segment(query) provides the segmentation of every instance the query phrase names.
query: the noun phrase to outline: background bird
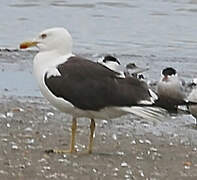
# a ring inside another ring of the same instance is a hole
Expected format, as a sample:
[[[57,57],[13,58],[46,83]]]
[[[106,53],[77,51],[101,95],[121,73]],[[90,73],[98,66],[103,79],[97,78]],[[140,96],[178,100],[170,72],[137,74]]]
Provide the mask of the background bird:
[[[192,90],[188,96],[188,100],[193,102],[197,102],[197,79],[195,79],[197,78],[193,79],[191,86]],[[195,119],[195,123],[197,127],[197,105],[189,105],[189,110],[192,115]]]
[[[119,59],[114,56],[110,55],[106,55],[106,56],[99,58],[97,62],[105,66],[114,71],[118,72],[120,75],[120,77],[130,76],[133,77],[140,79],[144,79],[144,77],[142,73],[143,72],[148,70],[150,68],[143,68],[139,67],[134,63],[129,63],[125,66],[121,64]]]
[[[166,67],[168,68],[163,69],[161,73],[161,77],[159,82],[158,82],[156,87],[156,91],[159,97],[157,104],[162,107],[173,113],[177,113],[177,109],[178,105],[181,105],[186,103],[185,101],[186,95],[184,90],[183,81],[179,78],[177,73],[175,69],[171,67]]]

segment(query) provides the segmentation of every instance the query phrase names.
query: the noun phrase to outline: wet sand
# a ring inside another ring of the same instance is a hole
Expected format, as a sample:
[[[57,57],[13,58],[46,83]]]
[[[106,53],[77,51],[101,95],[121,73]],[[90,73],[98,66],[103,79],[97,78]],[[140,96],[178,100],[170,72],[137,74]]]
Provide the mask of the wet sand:
[[[93,154],[90,155],[85,152],[89,136],[89,119],[78,119],[77,142],[76,147],[79,152],[75,154],[47,154],[45,151],[53,148],[62,149],[68,148],[70,139],[71,129],[71,117],[62,113],[53,108],[44,98],[26,97],[21,98],[15,97],[1,97],[0,110],[0,122],[1,126],[0,141],[0,179],[9,180],[14,180],[18,179],[23,180],[68,179],[79,179],[83,180],[96,179],[140,179],[153,180],[182,179],[197,180],[197,149],[196,130],[193,126],[194,121],[191,117],[183,118],[179,116],[173,119],[169,118],[162,122],[154,123],[143,120],[131,115],[126,116],[110,121],[100,120],[96,120],[96,133]],[[174,127],[175,130],[168,128],[169,132],[165,132],[165,126],[171,126],[171,123],[175,124],[179,121],[186,123],[182,126]],[[181,129],[185,132],[181,135]],[[155,130],[160,128],[160,131]]]

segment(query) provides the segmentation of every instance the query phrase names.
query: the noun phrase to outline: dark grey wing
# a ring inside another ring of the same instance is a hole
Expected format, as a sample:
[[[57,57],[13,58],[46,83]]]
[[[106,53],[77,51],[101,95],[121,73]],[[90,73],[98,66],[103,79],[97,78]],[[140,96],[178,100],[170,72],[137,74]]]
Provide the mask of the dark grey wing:
[[[70,102],[75,106],[81,109],[88,110],[99,110],[105,107],[110,106],[129,106],[136,105],[141,100],[150,100],[150,95],[148,89],[146,85],[135,78],[128,78],[122,79],[117,77],[117,73],[112,71],[97,63],[84,59],[77,57],[72,57],[64,63],[59,65],[57,68],[61,75],[62,76],[52,76],[47,79],[47,72],[45,75],[45,84],[49,89],[55,96],[60,97]]]

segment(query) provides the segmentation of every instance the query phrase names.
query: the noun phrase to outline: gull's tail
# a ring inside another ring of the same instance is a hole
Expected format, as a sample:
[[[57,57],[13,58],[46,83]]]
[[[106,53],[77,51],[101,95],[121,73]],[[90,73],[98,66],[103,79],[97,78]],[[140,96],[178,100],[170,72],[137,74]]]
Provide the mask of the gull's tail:
[[[135,106],[131,107],[126,107],[120,108],[125,111],[136,115],[144,119],[150,120],[153,121],[161,121],[166,119],[167,115],[167,111],[165,109],[157,107],[146,107]]]

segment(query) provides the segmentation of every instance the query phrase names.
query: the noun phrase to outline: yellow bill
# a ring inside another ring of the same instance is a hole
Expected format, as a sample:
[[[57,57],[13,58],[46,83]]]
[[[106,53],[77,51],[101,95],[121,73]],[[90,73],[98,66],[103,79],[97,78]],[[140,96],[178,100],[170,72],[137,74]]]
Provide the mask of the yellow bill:
[[[24,41],[26,42],[22,42],[20,45],[20,49],[24,49],[38,45],[37,44],[37,42],[35,41]]]

